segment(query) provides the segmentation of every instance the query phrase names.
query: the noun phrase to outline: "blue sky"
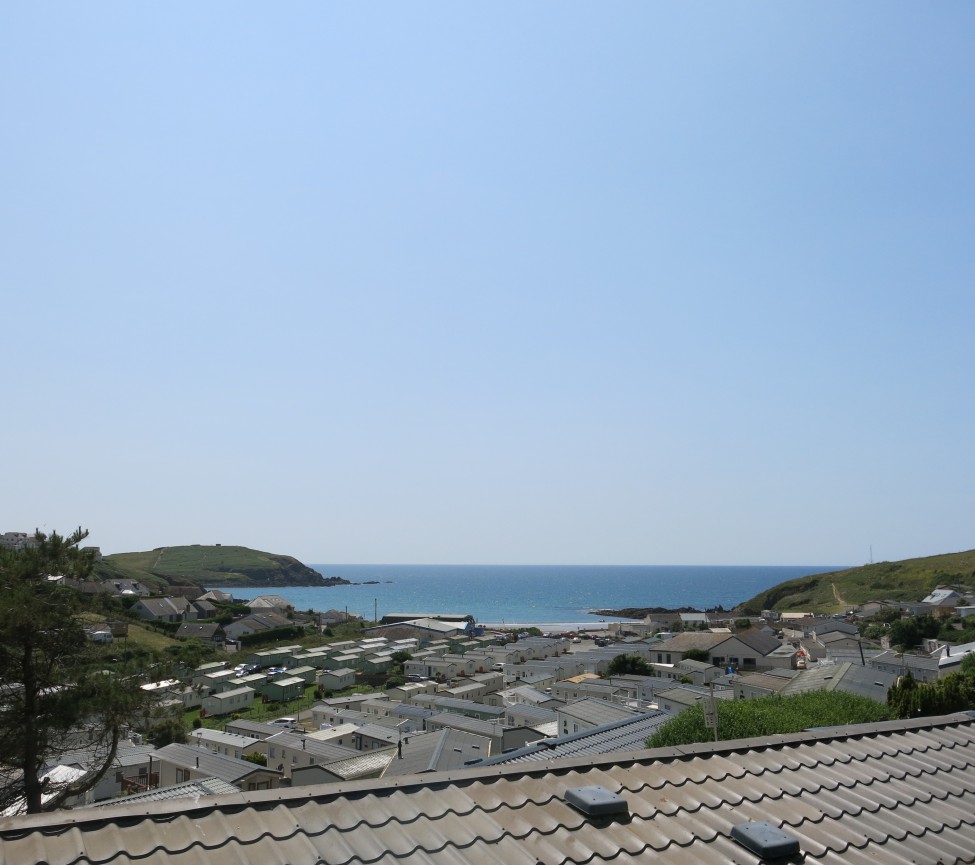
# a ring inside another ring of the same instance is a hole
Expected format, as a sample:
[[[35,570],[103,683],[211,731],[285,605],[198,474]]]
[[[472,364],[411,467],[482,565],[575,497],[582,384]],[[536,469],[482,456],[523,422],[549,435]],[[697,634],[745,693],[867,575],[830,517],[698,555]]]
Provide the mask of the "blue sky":
[[[743,564],[855,564],[962,550],[975,547],[975,411],[971,338],[975,316],[975,8],[970,3],[664,4],[257,4],[6,4],[0,11],[0,178],[0,276],[5,320],[0,348],[6,386],[0,530],[91,528],[91,540],[109,553],[183,543],[237,543],[320,562]]]

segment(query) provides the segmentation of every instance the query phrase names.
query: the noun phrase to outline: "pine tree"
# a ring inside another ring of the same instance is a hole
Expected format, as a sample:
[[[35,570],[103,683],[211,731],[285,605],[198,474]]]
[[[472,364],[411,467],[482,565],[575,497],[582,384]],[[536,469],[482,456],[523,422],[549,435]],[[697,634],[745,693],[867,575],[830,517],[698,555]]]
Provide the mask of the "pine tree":
[[[0,810],[12,808],[30,813],[53,810],[95,785],[111,766],[127,719],[144,710],[148,699],[137,678],[123,677],[92,668],[89,645],[79,613],[82,609],[82,594],[61,584],[59,577],[84,579],[92,572],[93,554],[78,547],[88,534],[80,528],[68,537],[37,532],[32,545],[22,550],[0,550],[0,760],[7,776],[0,792]],[[73,783],[55,784],[43,777],[45,766],[58,755],[82,747],[94,754],[94,767]]]

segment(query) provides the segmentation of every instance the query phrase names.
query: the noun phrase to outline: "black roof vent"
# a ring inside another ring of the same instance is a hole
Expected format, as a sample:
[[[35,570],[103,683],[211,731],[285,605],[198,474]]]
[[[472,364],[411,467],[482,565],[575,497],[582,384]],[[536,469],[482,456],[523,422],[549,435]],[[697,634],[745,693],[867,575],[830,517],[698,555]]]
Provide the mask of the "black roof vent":
[[[751,822],[735,825],[731,832],[732,838],[764,859],[773,859],[786,857],[798,854],[800,850],[799,841],[772,824],[767,822]]]
[[[595,785],[567,789],[564,800],[588,816],[603,816],[621,814],[628,814],[629,810],[626,800],[601,786]]]

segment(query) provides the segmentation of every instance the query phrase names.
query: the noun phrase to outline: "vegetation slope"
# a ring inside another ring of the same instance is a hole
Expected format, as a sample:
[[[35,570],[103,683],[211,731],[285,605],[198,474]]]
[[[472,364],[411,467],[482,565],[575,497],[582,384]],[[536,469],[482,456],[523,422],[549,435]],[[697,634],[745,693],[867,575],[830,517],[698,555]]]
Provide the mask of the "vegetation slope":
[[[105,556],[96,566],[93,576],[99,579],[114,579],[125,578],[139,581],[154,589],[161,589],[168,585],[188,585],[222,587],[265,587],[330,585],[336,580],[327,580],[319,573],[290,556],[269,553],[238,546],[208,545],[158,547],[150,551],[123,553]]]
[[[827,573],[810,575],[780,583],[745,602],[737,609],[744,614],[757,615],[764,609],[829,613],[841,612],[871,600],[918,601],[940,584],[975,585],[975,549],[970,551],[891,562],[883,562]]]

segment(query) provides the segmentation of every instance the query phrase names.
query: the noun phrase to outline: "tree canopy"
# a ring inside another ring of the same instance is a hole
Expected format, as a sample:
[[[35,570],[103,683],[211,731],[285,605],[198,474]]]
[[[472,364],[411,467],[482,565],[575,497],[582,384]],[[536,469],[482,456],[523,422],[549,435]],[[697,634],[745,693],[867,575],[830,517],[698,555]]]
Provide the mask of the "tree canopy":
[[[0,792],[0,810],[51,811],[95,784],[111,766],[127,719],[144,710],[149,700],[137,677],[105,672],[92,663],[92,650],[81,621],[82,595],[62,584],[62,578],[84,579],[90,574],[94,553],[78,548],[88,532],[79,529],[69,536],[36,534],[31,545],[19,550],[0,549],[0,763],[7,767],[5,784]],[[45,777],[45,770],[59,754],[83,748],[94,756],[93,769],[74,782],[57,784]]]
[[[650,663],[638,655],[632,654],[621,654],[614,657],[610,662],[607,668],[607,675],[625,675],[629,674],[640,675],[648,675],[653,672]]]
[[[968,654],[963,659],[958,672],[949,674],[931,683],[920,683],[908,674],[900,678],[895,686],[888,691],[888,704],[893,715],[899,718],[938,715],[975,709],[975,654]]]
[[[918,616],[902,618],[891,623],[889,634],[891,644],[902,649],[913,649],[921,644],[923,639],[937,637],[940,630],[940,623],[928,614]]]

